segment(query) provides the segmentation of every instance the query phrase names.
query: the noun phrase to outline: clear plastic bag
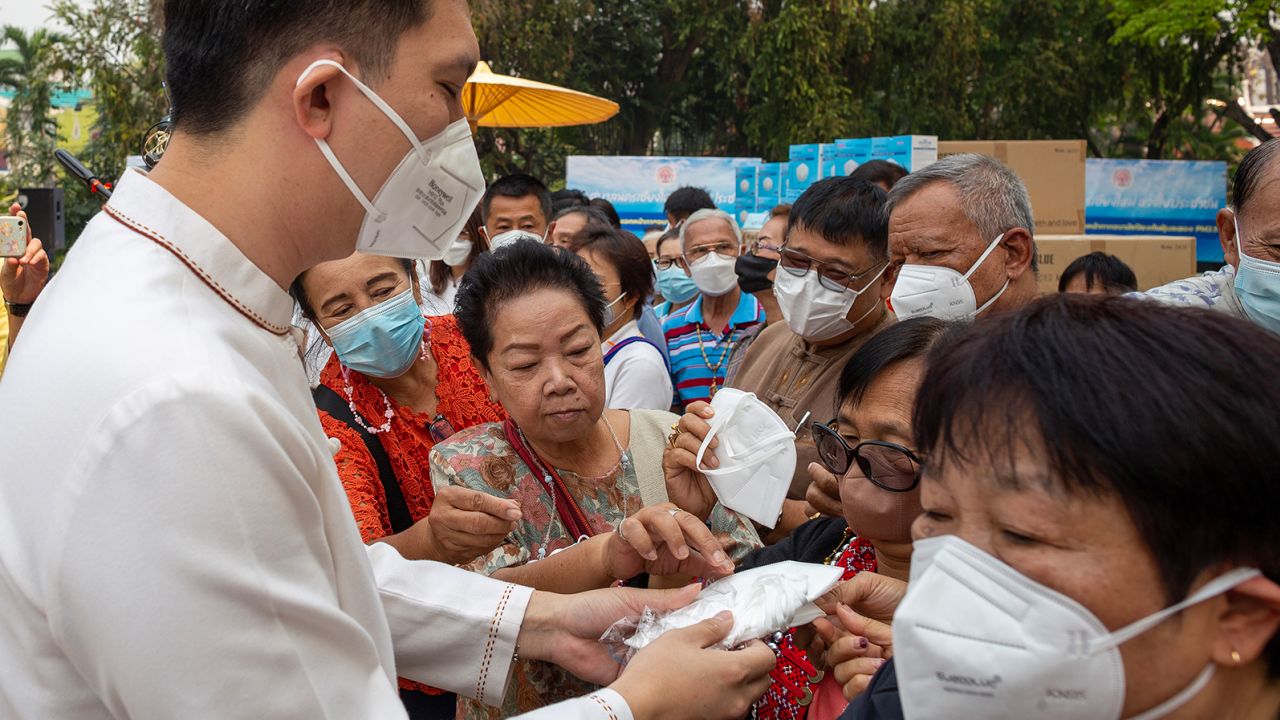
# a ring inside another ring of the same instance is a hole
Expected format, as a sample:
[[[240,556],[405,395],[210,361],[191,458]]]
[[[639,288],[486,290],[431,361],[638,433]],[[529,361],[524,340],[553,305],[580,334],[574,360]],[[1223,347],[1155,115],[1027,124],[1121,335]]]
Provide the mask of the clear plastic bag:
[[[812,602],[838,584],[843,571],[836,567],[791,561],[785,561],[728,576],[705,587],[689,605],[673,611],[655,611],[647,607],[639,618],[621,620],[613,624],[600,639],[617,661],[624,664],[638,651],[668,631],[693,625],[726,610],[733,612],[734,624],[729,634],[716,647],[730,649],[780,630],[810,622],[825,614]]]

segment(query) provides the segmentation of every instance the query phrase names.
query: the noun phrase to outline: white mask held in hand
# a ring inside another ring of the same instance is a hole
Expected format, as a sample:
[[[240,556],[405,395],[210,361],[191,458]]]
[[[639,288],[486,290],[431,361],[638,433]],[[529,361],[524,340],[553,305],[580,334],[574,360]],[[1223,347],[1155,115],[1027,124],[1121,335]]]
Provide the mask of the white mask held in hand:
[[[318,66],[327,65],[338,69],[400,130],[411,146],[404,158],[388,177],[372,200],[368,199],[338,159],[325,139],[315,139],[322,153],[343,182],[366,210],[356,243],[356,251],[393,257],[439,260],[455,241],[482,197],[486,185],[467,119],[461,118],[427,141],[419,141],[407,123],[379,96],[335,61],[321,58],[308,66],[297,80],[298,85]]]
[[[956,536],[947,535],[915,541],[907,592],[893,618],[895,665],[904,715],[909,720],[968,718],[976,720],[1119,720],[1125,700],[1125,675],[1119,645],[1151,629],[1183,609],[1215,597],[1260,574],[1256,569],[1234,569],[1211,581],[1180,602],[1111,633],[1093,613],[1073,599],[1028,578],[1001,561]],[[1129,720],[1152,720],[1167,715],[1202,691],[1215,670],[1211,663],[1188,686],[1163,703]]]
[[[1009,284],[1007,277],[1001,289],[982,305],[978,307],[973,287],[969,279],[998,246],[1004,237],[1003,233],[994,239],[966,273],[962,274],[950,268],[940,266],[905,264],[900,267],[891,297],[892,308],[896,316],[902,320],[922,316],[927,316],[949,321],[970,319],[988,308],[1002,296]]]
[[[661,616],[646,610],[631,636],[622,642],[633,650],[638,651],[668,631],[690,626],[728,609],[733,615],[733,627],[727,637],[715,646],[724,649],[731,649],[743,643],[794,626],[806,624],[826,614],[813,603],[840,581],[843,572],[839,567],[793,561],[783,561],[727,576],[705,587],[689,605]]]
[[[847,317],[858,298],[869,289],[884,272],[888,265],[884,265],[860,291],[846,288],[843,292],[832,290],[821,283],[816,269],[811,269],[798,278],[784,267],[778,271],[774,284],[774,293],[784,318],[792,331],[809,341],[824,341],[850,331],[859,322],[878,310],[883,305],[879,300],[857,319],[850,321]]]
[[[736,257],[727,257],[714,252],[709,252],[703,257],[689,264],[689,273],[695,284],[702,293],[711,297],[719,297],[727,294],[738,286],[738,277],[735,269],[736,263]]]
[[[711,402],[715,415],[709,420],[710,430],[700,446],[696,459],[697,469],[707,477],[721,504],[748,517],[765,527],[774,528],[790,486],[797,462],[795,435],[776,413],[750,393],[724,387],[716,393]],[[718,445],[713,452],[720,465],[716,468],[706,468],[702,462],[712,439],[718,439]]]

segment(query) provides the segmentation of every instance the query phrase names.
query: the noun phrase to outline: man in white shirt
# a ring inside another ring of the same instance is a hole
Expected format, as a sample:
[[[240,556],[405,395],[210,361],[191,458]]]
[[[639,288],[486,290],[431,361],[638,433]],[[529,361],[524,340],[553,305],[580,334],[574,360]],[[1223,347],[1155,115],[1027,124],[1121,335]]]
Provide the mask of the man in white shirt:
[[[128,173],[106,209],[93,220],[35,309],[0,387],[0,456],[5,459],[0,494],[0,718],[404,718],[395,683],[396,674],[494,703],[502,697],[513,654],[549,660],[604,685],[620,671],[595,639],[613,620],[646,606],[675,607],[690,600],[690,589],[666,594],[612,591],[567,597],[535,592],[437,564],[407,562],[386,544],[362,545],[313,406],[289,327],[292,305],[284,289],[305,267],[351,254],[365,212],[315,145],[322,138],[366,196],[374,196],[411,145],[343,71],[364,77],[420,138],[432,138],[462,116],[457,97],[479,55],[464,1],[365,0],[323,5],[246,0],[232,4],[167,1],[165,49],[177,129],[167,153],[150,176]],[[686,717],[742,714],[767,683],[773,654],[758,643],[738,653],[704,650],[730,629],[722,618],[665,638],[636,657],[611,688],[542,712],[556,718]],[[106,302],[110,320],[85,322],[84,309]]]

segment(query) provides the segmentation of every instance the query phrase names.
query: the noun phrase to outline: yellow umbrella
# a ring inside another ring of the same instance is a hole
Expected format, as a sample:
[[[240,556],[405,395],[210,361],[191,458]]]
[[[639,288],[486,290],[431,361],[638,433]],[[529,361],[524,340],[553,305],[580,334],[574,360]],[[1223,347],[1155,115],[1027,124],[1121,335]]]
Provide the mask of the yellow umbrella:
[[[511,128],[554,127],[601,123],[618,113],[620,107],[615,102],[585,93],[540,82],[494,73],[487,63],[481,61],[463,89],[463,106],[473,130],[478,126]]]

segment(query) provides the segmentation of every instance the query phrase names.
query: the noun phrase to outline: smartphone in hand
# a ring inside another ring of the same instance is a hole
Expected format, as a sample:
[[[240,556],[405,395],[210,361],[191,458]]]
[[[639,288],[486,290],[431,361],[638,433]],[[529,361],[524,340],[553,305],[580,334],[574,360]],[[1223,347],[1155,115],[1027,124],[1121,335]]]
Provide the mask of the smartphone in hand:
[[[28,242],[28,230],[26,220],[19,216],[0,216],[0,257],[22,257],[25,253]]]

